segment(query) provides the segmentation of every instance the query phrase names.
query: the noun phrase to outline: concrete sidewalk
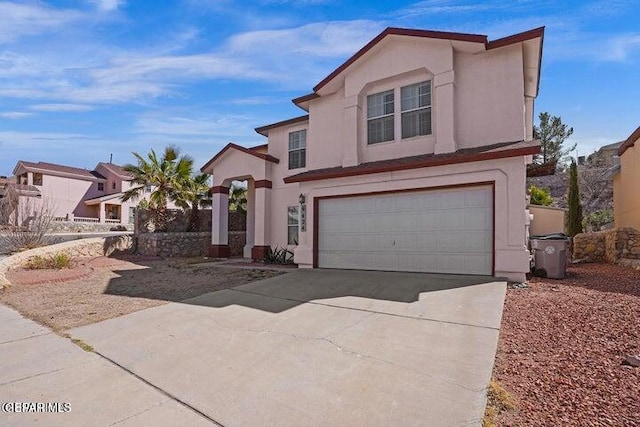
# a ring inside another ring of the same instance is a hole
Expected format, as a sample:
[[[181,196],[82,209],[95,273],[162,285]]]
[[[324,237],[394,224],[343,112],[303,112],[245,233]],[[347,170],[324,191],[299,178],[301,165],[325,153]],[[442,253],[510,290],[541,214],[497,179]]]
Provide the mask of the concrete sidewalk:
[[[0,426],[141,426],[145,425],[162,426],[211,426],[215,423],[110,361],[94,353],[86,352],[70,341],[27,319],[8,307],[0,304]],[[52,403],[68,403],[71,411],[59,413],[13,412],[17,406],[6,402]]]

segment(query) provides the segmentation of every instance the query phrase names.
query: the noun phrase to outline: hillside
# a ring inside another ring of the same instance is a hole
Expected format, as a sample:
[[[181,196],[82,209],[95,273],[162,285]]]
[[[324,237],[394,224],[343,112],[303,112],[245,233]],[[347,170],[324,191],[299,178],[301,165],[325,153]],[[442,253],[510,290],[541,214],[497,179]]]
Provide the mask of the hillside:
[[[580,166],[578,170],[578,176],[581,200],[584,214],[606,209],[613,209],[613,184],[611,179],[603,178],[608,168],[601,168],[586,166]],[[567,208],[568,182],[568,172],[558,172],[554,175],[527,178],[527,188],[532,185],[550,190],[551,195],[554,199],[553,207]]]

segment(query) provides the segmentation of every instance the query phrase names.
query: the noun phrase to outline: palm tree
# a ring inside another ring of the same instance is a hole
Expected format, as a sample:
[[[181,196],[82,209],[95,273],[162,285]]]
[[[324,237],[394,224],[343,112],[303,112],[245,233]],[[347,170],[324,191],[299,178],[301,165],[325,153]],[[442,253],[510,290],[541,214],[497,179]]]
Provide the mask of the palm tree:
[[[136,152],[132,152],[137,160],[137,165],[131,164],[124,165],[124,169],[133,175],[132,183],[139,185],[124,192],[121,201],[141,198],[150,187],[150,212],[158,231],[165,231],[167,227],[167,204],[169,200],[176,200],[179,189],[182,183],[191,177],[193,166],[193,159],[189,156],[180,154],[179,148],[172,146],[167,146],[164,151],[162,157],[158,158],[154,150],[149,151],[146,159]]]
[[[243,187],[232,184],[230,188],[229,195],[229,210],[238,212],[245,213],[247,209],[247,189]]]
[[[207,206],[211,204],[211,195],[208,181],[210,177],[206,174],[200,174],[181,181],[178,188],[175,196],[176,204],[183,209],[184,213],[189,212],[189,220],[188,231],[198,231],[199,217],[199,208]]]

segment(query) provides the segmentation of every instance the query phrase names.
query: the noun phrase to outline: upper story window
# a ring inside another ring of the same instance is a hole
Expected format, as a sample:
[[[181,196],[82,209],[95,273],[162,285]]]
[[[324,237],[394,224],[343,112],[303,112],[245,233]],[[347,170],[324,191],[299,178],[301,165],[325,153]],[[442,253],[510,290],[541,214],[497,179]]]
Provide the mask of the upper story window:
[[[306,167],[306,141],[307,131],[305,130],[298,131],[289,133],[289,169],[293,169],[302,168]]]
[[[104,191],[104,183],[98,183],[97,186],[98,187],[98,191]]]
[[[116,183],[115,180],[112,184],[112,189],[114,189],[115,191],[116,187]]]
[[[394,90],[387,91],[367,96],[367,138],[368,144],[374,144],[394,140]]]
[[[407,86],[401,88],[401,107],[402,137],[403,139],[421,135],[428,135],[432,133],[431,118],[431,86],[430,81],[424,82]]]
[[[425,81],[419,83],[401,87],[399,109],[401,113],[397,123],[401,128],[401,138],[403,139],[432,134],[431,109],[432,105],[431,92],[431,81]],[[395,88],[384,92],[374,94],[367,96],[367,144],[374,144],[395,140],[396,113],[396,105]]]
[[[33,185],[36,186],[42,186],[43,184],[43,175],[40,173],[34,173],[33,176]]]

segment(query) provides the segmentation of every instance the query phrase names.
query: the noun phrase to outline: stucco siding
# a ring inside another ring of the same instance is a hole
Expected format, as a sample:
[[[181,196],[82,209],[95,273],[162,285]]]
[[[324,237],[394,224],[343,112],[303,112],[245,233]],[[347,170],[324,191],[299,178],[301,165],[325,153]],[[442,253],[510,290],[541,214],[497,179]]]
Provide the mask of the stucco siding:
[[[41,189],[43,200],[54,213],[54,216],[65,216],[69,214],[82,217],[88,216],[92,216],[92,210],[82,202],[84,200],[100,196],[106,194],[97,190],[97,183],[92,181],[67,178],[44,174]]]
[[[456,53],[455,60],[456,77],[455,82],[456,94],[455,98],[456,116],[455,125],[458,148],[470,148],[500,142],[516,141],[525,139],[525,113],[523,61],[521,46],[515,45],[480,54]]]
[[[626,150],[620,158],[620,171],[614,178],[614,205],[615,225],[617,228],[624,227],[631,227],[640,230],[640,191],[637,184],[640,183],[640,150],[636,141],[636,145]]]

